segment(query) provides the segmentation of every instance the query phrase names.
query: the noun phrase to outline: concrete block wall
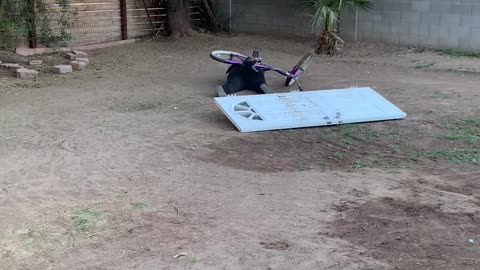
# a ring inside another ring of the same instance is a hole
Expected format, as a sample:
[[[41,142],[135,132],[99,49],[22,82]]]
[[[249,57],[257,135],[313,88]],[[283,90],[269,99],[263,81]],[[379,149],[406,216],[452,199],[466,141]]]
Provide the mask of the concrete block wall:
[[[218,6],[219,12],[222,17],[229,14],[230,2],[232,6],[232,14],[231,18],[233,30],[242,32],[269,33],[284,35],[288,35],[305,36],[312,35],[310,24],[310,19],[304,15],[300,14],[298,9],[292,4],[293,0],[218,0]]]
[[[447,48],[469,50],[480,50],[480,0],[376,0],[373,10],[366,13],[358,13],[357,36],[359,40],[368,41],[380,41],[403,45],[423,46],[435,48]],[[342,36],[348,40],[353,40],[355,35],[355,15],[352,11],[342,21],[341,30]]]
[[[480,0],[375,0],[375,7],[367,13],[358,12],[357,23],[357,38],[361,41],[379,41],[402,45],[424,46],[435,48],[448,48],[468,50],[480,50]],[[246,32],[265,33],[304,36],[312,35],[310,23],[310,18],[299,14],[297,7],[292,4],[293,0],[231,0],[232,6],[232,14],[231,19],[234,30]],[[342,16],[341,29],[341,36],[347,40],[354,40],[355,36],[356,17],[354,12],[350,12]],[[230,0],[219,0],[219,9],[222,14],[229,16]]]

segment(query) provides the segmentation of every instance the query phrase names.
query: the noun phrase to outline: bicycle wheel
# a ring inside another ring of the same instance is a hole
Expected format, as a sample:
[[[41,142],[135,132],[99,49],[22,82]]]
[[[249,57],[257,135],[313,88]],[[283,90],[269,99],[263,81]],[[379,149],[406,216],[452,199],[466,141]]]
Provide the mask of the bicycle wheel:
[[[295,81],[292,76],[287,76],[285,83],[286,88],[287,87],[292,85],[292,83],[293,85]]]
[[[213,51],[210,53],[210,57],[214,60],[222,63],[226,63],[227,60],[241,62],[247,58],[248,57],[237,52],[228,51],[216,50],[218,51]]]
[[[296,66],[301,70],[304,72],[309,66],[313,58],[313,54],[312,53],[308,53],[302,58]]]
[[[285,86],[289,86],[293,84],[295,81],[294,77],[298,79],[306,70],[309,66],[313,58],[313,54],[311,53],[307,53],[294,67],[290,72],[292,76],[287,77],[285,82]]]

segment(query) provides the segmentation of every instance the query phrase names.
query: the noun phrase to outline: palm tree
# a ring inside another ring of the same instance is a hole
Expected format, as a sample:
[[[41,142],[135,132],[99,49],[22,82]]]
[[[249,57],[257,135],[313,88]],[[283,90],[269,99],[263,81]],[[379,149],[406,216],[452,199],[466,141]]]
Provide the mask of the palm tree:
[[[318,44],[317,53],[322,54],[335,54],[341,49],[341,45],[345,42],[338,36],[339,28],[340,16],[343,11],[356,8],[362,11],[370,9],[373,5],[373,0],[296,0],[301,6],[303,8],[302,12],[312,16],[312,30],[316,33],[323,31],[321,35],[318,38]]]

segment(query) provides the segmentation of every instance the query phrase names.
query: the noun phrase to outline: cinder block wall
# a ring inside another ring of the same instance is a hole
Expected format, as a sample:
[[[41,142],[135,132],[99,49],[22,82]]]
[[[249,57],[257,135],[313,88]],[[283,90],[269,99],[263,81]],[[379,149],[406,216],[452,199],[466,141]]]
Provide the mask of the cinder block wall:
[[[232,6],[232,15],[231,17],[233,30],[242,32],[269,33],[287,35],[305,36],[312,35],[309,18],[300,14],[298,9],[292,4],[293,0],[231,0]],[[218,0],[219,16],[224,17],[229,16],[229,10],[230,0]]]
[[[379,41],[402,45],[425,46],[435,48],[450,48],[468,50],[480,50],[480,0],[375,0],[375,8],[367,13],[358,12],[357,37],[359,41]],[[292,5],[292,0],[232,0],[232,26],[238,31],[262,33],[271,33],[303,36],[312,35],[309,18],[298,14],[298,9]],[[342,16],[341,33],[346,40],[353,40],[355,36],[355,25],[356,17],[354,11]],[[229,0],[220,0],[220,12],[229,16]]]
[[[360,40],[373,41],[383,41],[396,44],[433,47],[434,48],[450,48],[470,50],[480,50],[480,0],[376,0],[374,9],[367,13],[358,13],[358,36]],[[341,29],[344,37],[350,40],[354,38],[355,28],[355,17],[352,13],[346,16]]]

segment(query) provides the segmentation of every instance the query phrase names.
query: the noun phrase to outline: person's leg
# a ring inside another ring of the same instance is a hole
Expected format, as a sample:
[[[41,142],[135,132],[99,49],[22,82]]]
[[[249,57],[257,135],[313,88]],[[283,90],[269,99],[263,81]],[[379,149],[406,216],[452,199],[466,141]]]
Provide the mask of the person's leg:
[[[250,89],[260,94],[272,94],[273,92],[266,82],[264,72],[260,72],[256,73],[252,73],[248,74],[248,89]]]
[[[223,93],[224,91],[226,95],[231,95],[239,92],[245,89],[244,86],[244,80],[242,76],[242,73],[238,70],[232,70],[227,77],[227,81],[225,85],[223,85]]]

